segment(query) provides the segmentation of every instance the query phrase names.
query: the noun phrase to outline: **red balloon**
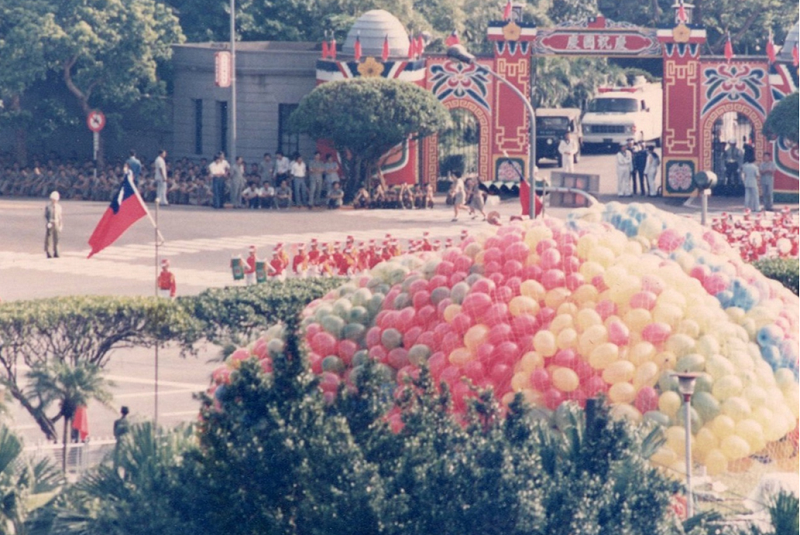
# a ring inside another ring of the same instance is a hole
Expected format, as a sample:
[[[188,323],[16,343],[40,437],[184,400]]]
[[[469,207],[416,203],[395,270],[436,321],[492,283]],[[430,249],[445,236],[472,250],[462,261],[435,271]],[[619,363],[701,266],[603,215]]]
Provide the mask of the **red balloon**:
[[[408,365],[409,365],[408,352],[405,348],[400,347],[392,349],[387,356],[387,363],[395,369],[398,370]]]
[[[309,361],[311,365],[312,372],[318,375],[322,373],[322,363],[323,357],[315,353],[311,353],[309,356]]]
[[[580,361],[575,353],[575,351],[571,349],[561,349],[552,358],[552,362],[547,364],[553,364],[561,367],[565,367],[577,371],[577,366]]]
[[[321,326],[317,323],[310,323],[306,328],[305,338],[309,342],[315,335],[323,330]]]
[[[382,306],[383,310],[388,310],[392,309],[394,301],[396,298],[402,291],[400,287],[396,285],[387,293]]]
[[[422,344],[428,346],[433,352],[439,349],[440,344],[437,342],[433,332],[429,331],[423,331],[417,338],[415,342],[417,344]]]
[[[421,324],[425,325],[433,319],[436,319],[436,309],[431,305],[427,305],[418,310],[417,317]]]
[[[491,362],[491,356],[494,350],[494,345],[490,343],[485,343],[480,345],[477,349],[476,353],[477,359],[483,363],[487,363]]]
[[[516,260],[509,260],[505,262],[502,268],[503,275],[507,278],[514,277],[518,277],[522,274],[523,270],[523,264]]]
[[[417,340],[422,332],[422,328],[418,326],[413,326],[404,333],[403,338],[403,345],[406,349],[410,349],[413,345],[417,343]]]
[[[473,383],[477,385],[480,381],[484,379],[485,375],[484,367],[482,363],[478,360],[473,360],[466,363],[463,367],[463,372],[465,376],[473,381]]]
[[[535,250],[541,256],[545,250],[557,247],[557,243],[551,239],[543,239],[537,243]]]
[[[504,251],[504,257],[506,261],[513,260],[524,264],[530,253],[529,247],[523,242],[518,241],[507,246]]]
[[[544,271],[539,265],[533,264],[525,267],[522,278],[525,280],[532,280],[541,281]]]
[[[480,278],[472,285],[470,290],[470,294],[482,293],[483,294],[489,295],[495,290],[496,286],[492,281],[486,278]]]
[[[429,358],[427,362],[428,368],[431,374],[434,378],[438,380],[442,372],[447,365],[446,358],[443,352],[436,352]]]
[[[472,392],[470,386],[462,382],[458,382],[452,385],[452,397],[454,409],[457,411],[463,411],[466,407],[466,399],[472,396]]]
[[[273,369],[272,361],[270,358],[266,358],[260,361],[260,362],[262,370],[264,373],[272,373]],[[320,370],[321,368],[321,360],[320,362]]]
[[[509,341],[505,341],[495,346],[494,350],[489,358],[492,363],[503,363],[507,365],[511,368],[516,363],[520,356],[520,350],[516,343]]]
[[[329,333],[323,331],[316,334],[312,339],[310,345],[312,350],[317,353],[325,356],[335,354],[338,340]]]
[[[454,332],[452,327],[449,323],[442,322],[437,325],[434,330],[434,336],[439,344],[448,333]]]
[[[496,346],[513,338],[511,325],[505,323],[498,323],[491,328],[488,334],[487,339],[488,342]]]
[[[565,399],[577,402],[580,407],[584,408],[586,403],[587,397],[586,393],[580,388],[578,388],[570,392],[566,393]]]
[[[537,368],[531,372],[530,377],[530,383],[532,387],[540,392],[544,392],[548,390],[552,385],[549,373],[545,369],[541,368]]]
[[[455,270],[454,266],[452,262],[442,260],[437,266],[435,272],[437,275],[441,275],[447,277],[449,277]]]
[[[346,365],[350,365],[352,358],[355,353],[359,349],[358,344],[351,340],[346,339],[339,341],[337,354],[342,360]]]
[[[491,248],[486,248],[484,251],[483,261],[485,265],[490,262],[494,262],[499,264],[503,259],[502,251],[499,248],[493,247]]]
[[[455,349],[462,346],[462,337],[455,332],[451,332],[446,335],[442,338],[441,348],[444,353],[448,355]]]
[[[596,304],[595,309],[602,319],[605,320],[612,315],[617,314],[617,305],[612,301],[608,299],[603,299]]]
[[[336,392],[341,381],[338,375],[334,373],[330,372],[322,372],[322,377],[320,383],[320,388],[325,392]]]
[[[536,317],[540,326],[544,327],[549,326],[556,314],[556,312],[553,308],[549,307],[542,307],[538,313],[537,313]]]
[[[397,378],[397,384],[404,384],[411,381],[418,380],[420,371],[418,367],[412,365],[408,365],[398,370]]]
[[[505,364],[501,363],[492,366],[490,374],[490,379],[497,389],[502,389],[510,382],[513,371],[511,367]]]
[[[518,277],[511,277],[506,280],[505,287],[509,288],[514,296],[520,296],[520,289],[522,281],[522,277],[516,276]],[[524,267],[523,272],[524,274]]]
[[[508,307],[505,303],[495,303],[486,312],[483,317],[483,322],[487,325],[491,327],[500,323],[508,322],[509,318]]]
[[[385,362],[387,355],[386,349],[381,345],[377,345],[369,349],[368,354],[370,358],[379,362]]]
[[[541,282],[545,289],[549,290],[554,288],[561,287],[565,286],[565,277],[564,272],[558,269],[549,269],[543,274]]]
[[[462,373],[460,367],[451,365],[444,367],[441,373],[440,380],[447,383],[452,388],[453,384],[460,379]]]
[[[408,293],[413,296],[420,291],[428,291],[429,281],[423,278],[415,280],[409,285]]]
[[[408,329],[414,324],[415,320],[416,312],[414,307],[407,307],[400,311],[397,317],[395,329],[396,328],[401,331],[404,331]]]
[[[455,268],[458,272],[468,272],[473,263],[472,259],[469,256],[461,254],[454,260],[454,264]]]
[[[426,290],[421,290],[414,293],[412,298],[412,302],[415,309],[419,310],[424,307],[430,304],[430,293]]]
[[[543,251],[540,256],[540,265],[546,270],[555,269],[561,267],[561,255],[556,248],[548,248]]]
[[[428,290],[431,291],[439,287],[443,287],[447,286],[448,278],[444,276],[440,275],[436,275],[432,277],[428,283]]]
[[[492,306],[492,301],[488,294],[489,293],[475,292],[473,285],[473,290],[466,296],[462,302],[462,306],[461,311],[469,315],[473,318],[478,318],[484,315],[488,309]]]
[[[579,358],[576,363],[574,369],[580,380],[582,384],[585,384],[587,380],[595,374],[594,369],[585,361]]]
[[[473,324],[472,318],[468,314],[461,312],[454,317],[451,322],[456,333],[463,337],[463,336],[469,329]]]
[[[596,375],[592,375],[586,382],[583,386],[584,391],[588,397],[594,397],[601,393],[607,392],[608,386],[602,378]]]
[[[497,288],[494,293],[492,297],[493,301],[508,304],[514,296],[514,292],[506,285],[502,285]]]
[[[565,285],[569,290],[574,291],[579,287],[585,283],[583,275],[578,272],[572,272],[566,276],[565,281]]]
[[[564,401],[564,394],[560,391],[555,388],[551,388],[544,392],[543,396],[545,404],[549,409],[554,410]]]
[[[456,271],[450,276],[449,281],[450,285],[453,286],[459,282],[460,282],[466,279],[468,275],[465,272],[461,271]]]
[[[646,412],[654,410],[658,408],[658,394],[656,390],[649,386],[644,386],[638,392],[634,403],[635,407],[643,414]]]
[[[511,330],[514,337],[518,339],[526,335],[534,335],[538,329],[539,323],[535,316],[532,316],[527,314],[523,314],[513,318],[511,322]]]
[[[517,343],[523,353],[533,350],[533,341],[534,335],[523,335],[518,338]]]

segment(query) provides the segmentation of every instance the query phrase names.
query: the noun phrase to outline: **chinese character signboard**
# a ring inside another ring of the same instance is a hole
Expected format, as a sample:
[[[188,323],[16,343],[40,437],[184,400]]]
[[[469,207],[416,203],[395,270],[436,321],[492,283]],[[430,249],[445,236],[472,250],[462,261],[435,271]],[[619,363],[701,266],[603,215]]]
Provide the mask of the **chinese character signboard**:
[[[220,51],[215,53],[215,83],[217,87],[227,88],[231,86],[232,79],[231,60],[231,53],[228,51]]]
[[[551,29],[538,29],[534,43],[534,55],[592,55],[634,57],[661,57],[661,47],[654,29],[643,29],[629,24],[610,21],[601,17],[597,17],[588,21],[565,23]]]

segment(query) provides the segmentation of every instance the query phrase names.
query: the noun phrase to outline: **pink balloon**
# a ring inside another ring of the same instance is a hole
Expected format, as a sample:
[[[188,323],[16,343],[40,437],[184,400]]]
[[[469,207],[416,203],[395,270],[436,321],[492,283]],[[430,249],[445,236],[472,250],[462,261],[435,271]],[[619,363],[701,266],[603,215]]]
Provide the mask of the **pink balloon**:
[[[419,337],[422,333],[422,328],[418,326],[414,326],[407,330],[403,335],[403,347],[409,349],[415,345]]]
[[[537,243],[535,250],[537,254],[541,256],[544,251],[548,249],[555,248],[557,247],[557,243],[551,239],[543,239]]]
[[[588,397],[594,397],[601,393],[607,392],[609,387],[602,378],[596,375],[592,375],[586,382],[583,386],[584,391]]]
[[[478,318],[484,315],[488,309],[492,306],[492,301],[488,294],[489,293],[476,292],[472,291],[466,296],[462,302],[462,306],[461,311],[469,315],[473,318]]]
[[[436,319],[436,309],[431,305],[426,305],[418,310],[417,317],[421,324],[426,325],[433,319]]]
[[[689,273],[692,278],[699,280],[701,284],[705,284],[705,279],[712,273],[710,268],[706,265],[702,264],[698,264],[691,268]]]
[[[489,278],[496,286],[500,286],[504,284],[505,281],[505,277],[501,272],[497,272],[490,275],[489,274]]]
[[[499,262],[495,261],[489,261],[484,264],[484,274],[487,276],[497,273],[501,272],[503,266]]]
[[[398,318],[396,322],[396,328],[401,331],[404,331],[408,329],[413,325],[415,321],[416,313],[414,307],[406,307],[398,313]]]
[[[500,302],[508,304],[515,295],[513,291],[506,285],[502,285],[497,288],[492,296],[493,302]]]
[[[503,275],[507,278],[514,277],[518,277],[522,274],[523,270],[523,264],[516,260],[509,260],[502,266],[502,271]]]
[[[581,262],[579,258],[573,255],[562,255],[563,259],[562,263],[562,267],[563,271],[567,274],[577,273],[580,270]]]
[[[439,287],[447,286],[448,278],[442,275],[436,275],[432,277],[428,283],[428,290],[431,291]]]
[[[443,352],[436,352],[429,358],[427,362],[428,368],[432,376],[439,381],[440,375],[446,366],[447,365],[446,358]]]
[[[463,367],[463,372],[466,377],[470,379],[476,384],[480,381],[484,379],[485,375],[484,367],[482,363],[478,360],[474,360],[466,363]]]
[[[601,292],[607,290],[608,288],[604,280],[602,275],[596,275],[592,278],[591,283],[597,290]]]
[[[503,254],[501,250],[495,247],[485,249],[483,259],[485,265],[491,262],[498,263],[502,262],[503,258]]]
[[[497,235],[488,237],[483,245],[485,250],[495,249],[495,247],[499,251],[502,244],[502,235]]]
[[[545,306],[541,308],[536,317],[540,326],[544,327],[549,326],[556,314],[556,312],[553,308]]]
[[[328,392],[335,393],[341,381],[338,375],[334,373],[330,372],[323,372],[320,383],[320,387],[324,392]]]
[[[454,260],[454,264],[456,271],[463,272],[468,272],[469,268],[471,267],[473,263],[472,259],[468,256],[461,254]]]
[[[263,338],[259,338],[255,343],[253,347],[253,354],[260,360],[261,360],[268,356],[268,348],[267,341]]]
[[[437,342],[437,343],[441,344],[442,341],[447,334],[453,332],[453,327],[449,324],[444,322],[437,325],[434,330],[434,336]]]
[[[541,282],[545,289],[549,290],[554,288],[561,287],[565,286],[565,277],[564,272],[558,269],[549,269],[543,274]]]
[[[715,295],[727,289],[729,282],[728,276],[720,272],[716,272],[706,276],[703,286],[710,295]]]
[[[491,356],[494,350],[494,345],[490,343],[485,343],[480,345],[477,349],[476,353],[477,359],[483,363],[487,364],[491,362]]]
[[[436,268],[435,273],[442,276],[449,277],[455,271],[454,266],[452,262],[445,261],[441,261]]]
[[[487,325],[491,327],[500,323],[508,322],[509,318],[508,307],[505,303],[495,303],[486,312],[483,317],[483,322]]]
[[[580,407],[584,408],[586,403],[587,397],[586,393],[580,388],[574,390],[565,394],[565,399],[577,402]]]
[[[398,413],[392,415],[387,418],[391,431],[395,434],[397,434],[401,432],[405,425],[402,420],[402,415]]]
[[[456,333],[463,337],[463,336],[469,329],[473,324],[472,318],[468,314],[461,312],[456,315],[453,319],[451,323]]]
[[[327,356],[328,355],[335,354],[337,344],[337,340],[330,333],[324,332],[319,332],[312,338],[310,345],[313,351],[321,355]]]
[[[518,241],[507,246],[504,252],[505,261],[512,260],[522,263],[524,263],[530,253],[529,247],[523,242]]]
[[[543,396],[545,404],[549,409],[554,410],[564,401],[564,394],[560,391],[555,388],[550,388],[545,391]]]
[[[398,370],[397,379],[397,384],[404,384],[410,381],[415,380],[419,378],[420,371],[418,367],[412,365],[408,365]]]
[[[453,406],[456,411],[463,411],[466,407],[466,400],[473,395],[470,386],[462,382],[458,382],[452,385],[452,394]]]
[[[387,363],[395,369],[398,370],[408,365],[409,365],[408,352],[405,348],[400,347],[392,349],[387,356]]]
[[[321,326],[317,323],[310,323],[306,328],[305,336],[306,340],[309,344],[311,340],[315,335],[323,330]]]
[[[449,298],[445,298],[440,301],[437,305],[437,316],[440,320],[444,320],[444,312],[447,307],[452,304],[452,300]]]
[[[408,293],[413,296],[420,291],[428,291],[429,281],[423,278],[413,281],[409,286]]]
[[[352,358],[355,353],[359,348],[358,344],[351,340],[346,339],[339,341],[337,354],[342,360],[346,365],[350,365]]]
[[[516,343],[509,341],[505,341],[495,346],[495,348],[490,357],[491,362],[496,363],[503,363],[512,368],[520,356],[520,350]]]
[[[548,248],[541,253],[540,258],[540,265],[546,270],[556,269],[561,267],[561,260],[562,260],[560,252],[555,248]]]
[[[498,389],[502,389],[510,382],[513,371],[511,367],[502,363],[492,365],[490,374],[490,378],[492,382]]]
[[[441,347],[442,351],[447,355],[448,355],[455,349],[462,346],[462,340],[464,339],[455,332],[450,332],[444,336],[442,340]]]
[[[516,276],[518,277],[511,277],[506,280],[505,286],[511,290],[513,296],[520,296],[520,289],[522,281],[522,277]]]
[[[511,330],[514,338],[518,339],[526,335],[533,335],[538,329],[539,323],[535,316],[533,316],[526,314],[514,317],[511,322]]]
[[[462,271],[456,271],[450,276],[449,281],[451,287],[460,282],[466,279],[468,275],[464,272]]]
[[[440,380],[449,384],[451,389],[455,382],[459,380],[462,372],[458,366],[449,365],[445,367],[441,373]]]
[[[368,356],[372,359],[381,362],[385,362],[387,355],[386,349],[381,345],[377,345],[371,348],[370,348],[368,352]]]
[[[585,282],[583,275],[578,272],[572,272],[567,275],[565,279],[565,284],[568,289],[574,292],[578,287],[582,286]]]
[[[642,288],[644,291],[651,292],[656,295],[659,295],[665,288],[665,282],[657,276],[648,274],[642,276]]]
[[[642,334],[642,339],[655,345],[663,342],[671,335],[671,329],[670,325],[662,322],[654,322],[644,327]]]
[[[540,392],[544,392],[551,388],[552,385],[549,373],[545,369],[541,368],[537,368],[531,372],[530,377],[530,385],[535,389]]]
[[[533,341],[534,335],[530,334],[531,335],[522,335],[517,338],[517,343],[523,353],[533,350]]]
[[[671,252],[679,248],[684,242],[685,238],[679,234],[675,229],[667,229],[661,233],[657,241],[658,247],[664,251]]]
[[[657,296],[655,293],[648,291],[642,291],[635,294],[631,297],[630,304],[630,308],[640,308],[648,310],[652,310],[656,303]]]
[[[648,386],[644,386],[638,392],[634,403],[635,407],[643,414],[658,408],[658,392],[652,387]]]
[[[383,310],[387,310],[392,309],[395,298],[401,293],[401,289],[397,286],[394,286],[386,295],[383,305]]]
[[[421,290],[416,292],[415,292],[412,298],[413,307],[418,310],[430,304],[430,293],[426,290]]]
[[[272,361],[270,358],[266,358],[260,361],[262,372],[267,373],[272,373],[273,369],[273,366]],[[320,362],[320,367],[321,365],[321,360]]]
[[[417,338],[415,342],[417,344],[422,344],[428,346],[434,352],[438,350],[441,345],[437,342],[433,332],[429,331],[423,331]]]
[[[612,301],[607,299],[603,299],[596,304],[595,310],[600,316],[603,320],[607,319],[610,316],[617,314],[617,305]]]
[[[487,341],[493,345],[497,346],[503,342],[513,339],[511,326],[507,323],[498,323],[491,328],[487,337]]]
[[[608,341],[618,346],[623,346],[628,344],[630,336],[630,329],[621,321],[612,321],[607,325]]]
[[[541,281],[544,271],[539,265],[533,264],[524,268],[522,278],[524,280],[532,280]]]
[[[589,363],[581,359],[578,359],[575,365],[574,369],[580,380],[583,385],[596,373]]]
[[[577,366],[580,361],[577,356],[574,350],[570,349],[561,349],[552,358],[551,364],[572,369],[577,371]]]

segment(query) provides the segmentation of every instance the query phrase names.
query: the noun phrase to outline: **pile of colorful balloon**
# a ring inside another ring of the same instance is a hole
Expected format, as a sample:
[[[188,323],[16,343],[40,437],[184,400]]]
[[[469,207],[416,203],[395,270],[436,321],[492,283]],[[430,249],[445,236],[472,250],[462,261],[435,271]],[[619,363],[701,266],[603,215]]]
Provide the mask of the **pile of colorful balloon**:
[[[683,465],[683,407],[672,372],[699,372],[691,410],[695,457],[713,474],[728,470],[733,462],[762,454],[795,430],[798,416],[798,298],[742,261],[724,237],[693,222],[645,205],[612,203],[574,211],[566,221],[548,218],[489,229],[446,250],[405,256],[384,263],[311,304],[304,310],[303,333],[313,371],[321,376],[321,388],[330,400],[341,383],[350,384],[368,360],[375,360],[387,385],[402,384],[425,363],[436,381],[449,384],[456,418],[478,388],[490,387],[506,405],[518,392],[531,404],[552,409],[569,399],[583,405],[587,398],[603,392],[614,406],[614,412],[635,420],[647,418],[665,426],[667,441],[653,461],[680,471]],[[274,327],[262,338],[234,353],[214,377],[213,389],[224,384],[239,360],[256,356],[267,373],[271,370],[270,353],[282,350],[281,327]],[[784,456],[796,456],[796,442],[781,450]],[[399,414],[387,415],[395,430],[401,426]]]
[[[720,217],[712,219],[712,228],[725,237],[729,244],[736,248],[745,261],[752,261],[767,257],[798,257],[798,223],[787,206],[781,212],[766,212],[752,213],[747,209],[743,216],[734,218],[731,214],[722,213]]]

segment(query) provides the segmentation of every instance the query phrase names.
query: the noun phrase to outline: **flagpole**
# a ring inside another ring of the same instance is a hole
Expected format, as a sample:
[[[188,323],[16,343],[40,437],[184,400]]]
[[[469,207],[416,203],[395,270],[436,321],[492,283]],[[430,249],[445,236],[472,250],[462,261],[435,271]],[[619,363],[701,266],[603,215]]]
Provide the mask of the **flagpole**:
[[[155,327],[156,334],[154,364],[154,428],[158,430],[158,392],[159,370],[159,331],[160,314],[157,309],[156,323]],[[154,237],[155,253],[155,263],[154,267],[155,273],[155,294],[157,301],[159,298],[158,288],[159,268],[159,250],[160,234],[158,224],[160,200],[156,197],[155,204]]]

